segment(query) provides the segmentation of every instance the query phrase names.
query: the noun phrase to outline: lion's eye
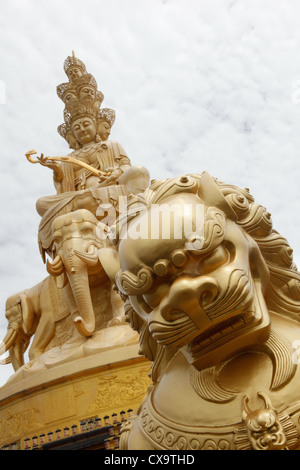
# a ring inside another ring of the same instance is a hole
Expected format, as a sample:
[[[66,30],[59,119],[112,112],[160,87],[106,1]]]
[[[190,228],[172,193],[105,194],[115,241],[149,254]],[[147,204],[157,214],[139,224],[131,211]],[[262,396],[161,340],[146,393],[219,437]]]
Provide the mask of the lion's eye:
[[[200,274],[203,274],[215,270],[229,261],[230,257],[230,255],[228,251],[224,246],[220,245],[211,253],[202,258],[198,265],[198,270]]]
[[[151,308],[152,309],[156,307],[160,303],[163,298],[169,292],[170,286],[166,283],[162,283],[156,290],[151,293],[144,294],[143,297],[146,302]]]

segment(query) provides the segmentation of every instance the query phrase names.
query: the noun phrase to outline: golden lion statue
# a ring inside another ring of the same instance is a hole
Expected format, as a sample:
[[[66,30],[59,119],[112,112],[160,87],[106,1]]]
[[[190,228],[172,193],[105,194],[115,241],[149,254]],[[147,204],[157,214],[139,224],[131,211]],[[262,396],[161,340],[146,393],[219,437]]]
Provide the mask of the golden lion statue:
[[[191,450],[219,449],[238,450],[277,450],[298,449],[300,434],[300,402],[298,356],[297,348],[300,344],[300,276],[293,262],[291,249],[287,241],[273,229],[271,217],[265,208],[255,202],[248,189],[242,189],[220,182],[205,172],[198,175],[191,175],[155,182],[142,194],[130,197],[126,212],[121,215],[110,235],[111,245],[99,251],[100,260],[125,302],[126,317],[132,328],[139,332],[141,352],[152,362],[152,384],[134,417],[123,426],[120,449]]]

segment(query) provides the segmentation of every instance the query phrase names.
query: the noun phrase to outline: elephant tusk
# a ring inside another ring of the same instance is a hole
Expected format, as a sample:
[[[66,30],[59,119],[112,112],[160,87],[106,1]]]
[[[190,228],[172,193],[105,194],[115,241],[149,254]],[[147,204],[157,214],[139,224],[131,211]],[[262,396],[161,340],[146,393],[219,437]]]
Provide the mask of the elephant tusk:
[[[16,371],[24,365],[24,353],[28,346],[29,342],[28,340],[25,340],[19,337],[15,344],[13,349],[10,353],[11,362],[15,371]]]
[[[115,282],[115,278],[117,273],[119,272],[121,268],[119,254],[115,249],[111,248],[101,248],[98,252],[98,257],[101,264],[103,268],[107,275],[113,283]]]
[[[17,335],[17,331],[13,330],[15,329],[10,328],[7,333],[4,339],[0,344],[0,356],[1,356],[10,349],[10,348],[14,343],[15,339]]]
[[[87,253],[97,255],[97,249],[95,245],[93,244],[91,245],[90,246],[87,252]]]
[[[8,357],[2,360],[0,360],[0,365],[6,365],[11,364],[11,360],[10,357]]]
[[[48,260],[47,259],[47,263],[46,267],[49,274],[55,277],[59,276],[60,275],[64,272],[64,268],[62,260],[60,256],[58,255],[54,260],[52,263]]]

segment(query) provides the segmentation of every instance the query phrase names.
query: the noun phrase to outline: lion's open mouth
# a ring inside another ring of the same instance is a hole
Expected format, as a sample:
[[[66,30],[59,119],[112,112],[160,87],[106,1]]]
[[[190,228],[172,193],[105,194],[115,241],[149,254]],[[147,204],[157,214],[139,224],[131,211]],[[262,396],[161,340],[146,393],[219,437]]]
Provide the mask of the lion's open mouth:
[[[177,349],[184,346],[189,342],[193,340],[197,335],[199,330],[190,317],[183,313],[183,317],[177,321],[172,322],[172,327],[168,324],[156,321],[149,322],[149,328],[152,335],[157,342],[167,347],[173,348]]]
[[[155,321],[151,322],[149,325],[150,330],[155,340],[166,347],[180,348],[189,344],[189,352],[193,357],[197,357],[210,349],[217,347],[222,344],[229,341],[243,330],[259,324],[261,320],[261,314],[256,312],[254,308],[221,323],[219,323],[203,333],[199,334],[199,330],[190,318],[185,315],[183,320],[173,323],[172,328],[168,325]]]
[[[261,313],[254,307],[253,309],[241,314],[222,324],[219,324],[214,328],[199,335],[190,342],[189,347],[189,351],[192,357],[197,358],[202,354],[208,352],[212,349],[217,347],[229,341],[239,334],[244,330],[251,328],[258,325],[262,319]]]
[[[247,274],[241,270],[233,270],[228,279],[228,283],[227,288],[216,297],[213,302],[203,305],[199,299],[199,310],[198,314],[206,317],[209,324],[204,330],[200,331],[198,326],[196,325],[197,321],[193,321],[193,312],[185,311],[178,311],[174,314],[175,310],[172,310],[172,317],[177,319],[171,322],[156,319],[149,322],[149,328],[155,340],[167,347],[179,348],[189,345],[190,354],[198,356],[202,350],[206,350],[228,341],[242,330],[258,324],[261,320],[260,308],[256,308],[255,295],[255,289]]]

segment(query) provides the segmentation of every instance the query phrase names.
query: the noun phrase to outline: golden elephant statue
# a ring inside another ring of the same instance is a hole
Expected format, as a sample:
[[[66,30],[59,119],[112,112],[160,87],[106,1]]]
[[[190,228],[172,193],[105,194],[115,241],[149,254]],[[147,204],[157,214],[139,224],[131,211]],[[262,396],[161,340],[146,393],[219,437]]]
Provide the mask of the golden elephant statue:
[[[220,182],[205,172],[198,175],[190,175],[154,182],[143,195],[133,196],[111,234],[111,246],[98,251],[101,262],[110,278],[114,281],[125,303],[126,317],[132,328],[139,332],[141,352],[152,362],[152,384],[134,417],[123,426],[120,448],[131,450],[203,450],[207,449],[250,450],[298,449],[300,434],[300,403],[298,355],[297,347],[300,343],[300,276],[293,262],[291,249],[288,243],[273,227],[271,216],[265,208],[255,202],[248,189],[242,189]]]
[[[48,276],[43,281],[32,287],[16,294],[7,299],[6,304],[6,311],[5,315],[8,322],[7,329],[7,334],[2,342],[1,355],[9,350],[9,357],[1,361],[1,364],[5,364],[12,363],[15,372],[24,365],[24,355],[30,343],[31,338],[33,337],[28,354],[29,360],[36,360],[46,349],[51,342],[55,335],[56,329],[56,324],[67,317],[70,313],[62,291],[58,289],[52,277]]]
[[[1,361],[1,365],[11,363],[16,371],[24,365],[24,354],[32,339],[28,354],[29,360],[33,362],[39,359],[42,354],[52,348],[56,348],[79,336],[86,338],[104,328],[125,324],[124,306],[122,301],[102,267],[97,254],[99,246],[103,246],[103,241],[97,239],[96,232],[98,221],[89,211],[83,209],[75,212],[58,217],[53,224],[53,251],[54,261],[47,261],[47,269],[50,275],[41,282],[34,286],[10,297],[6,303],[7,332],[0,349],[1,356],[9,350],[9,357]]]
[[[72,315],[74,324],[82,337],[90,337],[97,330],[108,325],[123,324],[124,312],[123,303],[117,292],[112,288],[112,284],[101,264],[98,257],[98,249],[104,246],[104,238],[99,237],[99,221],[91,212],[85,209],[79,210],[59,216],[54,221],[52,225],[52,245],[53,261],[47,261],[47,270],[56,281],[58,288],[64,289],[65,299]],[[110,305],[99,299],[101,293],[109,295]]]

